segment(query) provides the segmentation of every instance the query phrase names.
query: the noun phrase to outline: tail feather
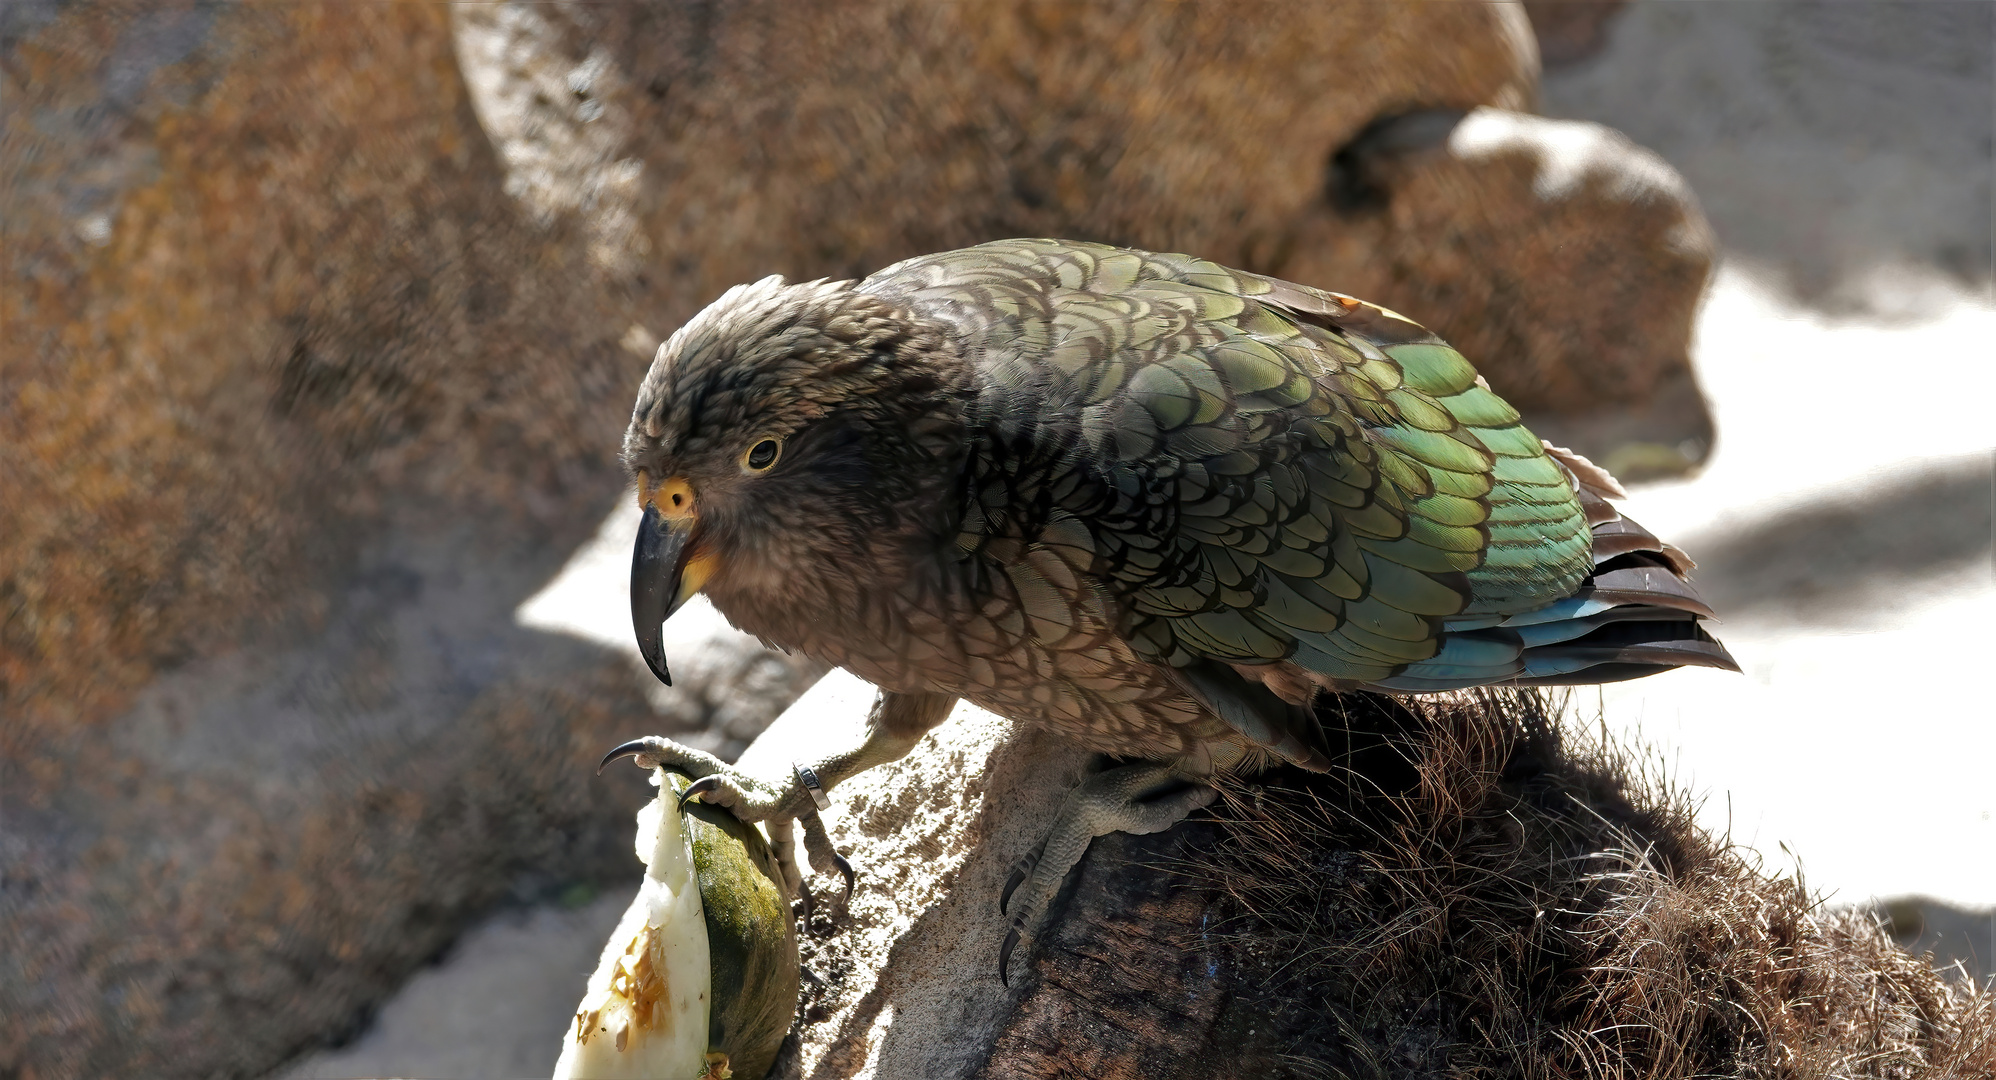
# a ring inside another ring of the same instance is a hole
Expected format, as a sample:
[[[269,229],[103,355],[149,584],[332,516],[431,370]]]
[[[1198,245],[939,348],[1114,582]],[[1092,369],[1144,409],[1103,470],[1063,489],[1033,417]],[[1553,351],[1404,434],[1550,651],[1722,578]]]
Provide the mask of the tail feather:
[[[1656,553],[1664,556],[1680,574],[1692,569],[1693,565],[1683,552],[1665,543],[1635,521],[1619,516],[1592,528],[1593,558],[1597,566],[1615,557],[1637,551]]]
[[[1619,605],[1645,605],[1677,609],[1702,618],[1716,618],[1716,613],[1704,602],[1690,582],[1667,567],[1659,566],[1629,566],[1596,573],[1584,581],[1577,596],[1584,596],[1597,602],[1607,602]]]
[[[1517,685],[1584,685],[1634,679],[1685,665],[1739,671],[1736,661],[1701,623],[1716,616],[1686,576],[1695,565],[1685,554],[1616,510],[1608,500],[1626,495],[1612,476],[1580,455],[1546,444],[1547,453],[1566,470],[1591,528],[1595,569],[1572,596],[1534,610],[1503,617],[1475,616],[1445,621],[1442,648],[1434,658],[1405,667],[1393,677],[1370,684],[1368,688],[1399,692],[1432,692],[1503,683]]]
[[[1622,605],[1588,616],[1541,623],[1513,629],[1526,649],[1537,649],[1574,640],[1592,634],[1600,627],[1619,622],[1667,622],[1677,624],[1687,622],[1681,609],[1641,605]]]

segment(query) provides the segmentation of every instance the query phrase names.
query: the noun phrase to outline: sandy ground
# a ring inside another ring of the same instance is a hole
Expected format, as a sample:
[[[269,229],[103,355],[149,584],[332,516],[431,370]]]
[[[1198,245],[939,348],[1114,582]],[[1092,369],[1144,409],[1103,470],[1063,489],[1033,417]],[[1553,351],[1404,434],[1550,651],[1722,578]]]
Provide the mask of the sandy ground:
[[[478,1078],[548,1077],[587,981],[611,932],[635,895],[643,867],[634,860],[630,886],[606,892],[576,906],[506,911],[466,933],[435,965],[414,975],[355,1042],[342,1049],[318,1053],[278,1075],[289,1078],[340,1077]]]
[[[1617,21],[1604,54],[1546,77],[1546,113],[1609,123],[1661,153],[1692,180],[1728,253],[1700,322],[1695,355],[1718,421],[1721,441],[1701,476],[1635,490],[1629,513],[1691,551],[1744,676],[1691,670],[1575,696],[1576,715],[1651,746],[1661,767],[1704,798],[1703,821],[1756,849],[1774,870],[1795,866],[1835,904],[1924,895],[1947,906],[1895,904],[1901,923],[1925,917],[1924,947],[1937,943],[1988,971],[1996,950],[1996,726],[1983,684],[1996,579],[1996,415],[1991,194],[1996,4],[1638,4]],[[627,895],[608,895],[576,908],[500,913],[413,980],[351,1045],[298,1062],[283,1078],[546,1076],[562,1029]],[[522,622],[576,634],[633,655],[624,590],[632,523],[615,518],[520,615]],[[716,615],[673,620],[685,643],[728,630]]]

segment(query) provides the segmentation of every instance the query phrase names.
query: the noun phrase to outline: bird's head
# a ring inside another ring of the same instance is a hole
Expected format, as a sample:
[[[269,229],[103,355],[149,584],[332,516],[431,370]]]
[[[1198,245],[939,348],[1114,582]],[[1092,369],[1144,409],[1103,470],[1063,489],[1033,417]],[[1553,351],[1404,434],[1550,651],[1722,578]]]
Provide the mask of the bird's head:
[[[655,675],[670,684],[662,649],[661,622],[703,588],[732,619],[784,610],[804,619],[827,582],[874,585],[894,571],[907,545],[939,530],[950,502],[942,492],[962,471],[964,402],[970,387],[969,368],[938,328],[846,282],[787,283],[774,276],[729,290],[662,344],[642,384],[623,448],[643,515],[633,561],[632,612],[640,648]]]

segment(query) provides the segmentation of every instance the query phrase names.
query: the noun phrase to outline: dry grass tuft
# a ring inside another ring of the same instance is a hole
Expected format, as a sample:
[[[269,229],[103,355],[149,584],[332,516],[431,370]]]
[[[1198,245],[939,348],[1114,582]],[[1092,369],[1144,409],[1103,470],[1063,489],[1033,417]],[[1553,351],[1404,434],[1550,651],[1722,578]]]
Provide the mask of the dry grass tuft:
[[[1695,826],[1689,799],[1662,772],[1602,738],[1580,739],[1554,724],[1555,706],[1536,693],[1494,692],[1410,702],[1355,696],[1342,702],[1353,736],[1346,777],[1277,773],[1278,786],[1228,790],[1223,811],[1231,836],[1185,869],[1230,897],[1230,931],[1248,952],[1264,957],[1266,1005],[1289,1047],[1278,1070],[1298,1077],[1380,1076],[1653,1078],[1702,1076],[1833,1077],[1996,1076],[1996,994],[1944,978],[1932,965],[1897,948],[1869,915],[1824,912],[1800,880],[1763,874],[1751,855]]]

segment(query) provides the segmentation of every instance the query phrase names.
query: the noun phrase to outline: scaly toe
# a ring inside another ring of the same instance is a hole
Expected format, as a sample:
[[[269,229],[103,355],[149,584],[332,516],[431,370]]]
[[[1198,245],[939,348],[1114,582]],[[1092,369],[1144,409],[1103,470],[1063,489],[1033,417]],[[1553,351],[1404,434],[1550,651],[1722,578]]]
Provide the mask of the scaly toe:
[[[1012,898],[1017,889],[1031,878],[1040,858],[1041,849],[1038,846],[1015,864],[1003,888],[999,903],[1001,914],[1007,913]]]
[[[1081,859],[1094,838],[1111,832],[1154,833],[1170,827],[1194,809],[1209,804],[1218,793],[1212,787],[1182,779],[1166,764],[1140,764],[1115,768],[1087,779],[1068,796],[1043,840],[1016,865],[1000,897],[1000,911],[1008,915],[1011,926],[1001,950],[1001,981],[1006,980],[1009,957],[1021,940],[1036,932],[1067,877]]]
[[[820,872],[837,871],[845,880],[845,894],[843,903],[849,902],[856,883],[856,874],[850,862],[834,845],[820,815],[815,811],[807,811],[796,820],[803,830],[807,853],[814,869]]]

